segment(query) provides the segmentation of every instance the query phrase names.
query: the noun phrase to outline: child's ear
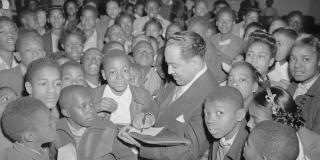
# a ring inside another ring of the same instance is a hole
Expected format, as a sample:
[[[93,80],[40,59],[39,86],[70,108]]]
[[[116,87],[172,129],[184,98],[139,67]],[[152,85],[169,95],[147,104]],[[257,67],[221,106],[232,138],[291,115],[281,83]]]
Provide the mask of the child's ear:
[[[271,58],[269,63],[269,67],[271,67],[274,63],[275,59],[273,58]]]
[[[106,76],[103,68],[101,71],[101,72],[103,79],[106,80]]]
[[[257,92],[259,85],[256,81],[253,85],[253,92]]]
[[[33,142],[34,140],[34,133],[30,131],[26,132],[24,132],[22,136],[23,136],[23,140],[27,142]]]
[[[67,109],[62,109],[61,111],[62,115],[68,118],[70,117],[70,115]]]
[[[14,52],[14,56],[20,63],[21,61],[21,54],[18,52]]]
[[[30,82],[25,82],[25,86],[26,90],[29,95],[32,95],[32,86]]]
[[[64,51],[65,49],[65,48],[64,44],[61,43],[61,46]]]
[[[237,121],[240,122],[243,120],[246,114],[246,112],[244,108],[240,108],[239,110],[238,108],[237,115]]]

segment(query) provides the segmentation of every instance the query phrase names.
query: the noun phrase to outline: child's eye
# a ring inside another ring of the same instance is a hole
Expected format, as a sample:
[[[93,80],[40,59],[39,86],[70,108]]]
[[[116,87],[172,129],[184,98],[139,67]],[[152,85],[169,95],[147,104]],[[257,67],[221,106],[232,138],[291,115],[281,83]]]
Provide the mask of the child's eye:
[[[223,114],[223,112],[219,111],[215,113],[219,116]]]
[[[290,57],[290,61],[295,61],[297,59],[295,57],[291,56]]]
[[[38,82],[38,85],[43,86],[47,85],[46,84],[46,82]]]
[[[303,58],[303,61],[306,62],[310,60],[310,58]]]
[[[55,85],[57,86],[61,86],[62,85],[61,81],[58,81],[58,83],[57,81]]]

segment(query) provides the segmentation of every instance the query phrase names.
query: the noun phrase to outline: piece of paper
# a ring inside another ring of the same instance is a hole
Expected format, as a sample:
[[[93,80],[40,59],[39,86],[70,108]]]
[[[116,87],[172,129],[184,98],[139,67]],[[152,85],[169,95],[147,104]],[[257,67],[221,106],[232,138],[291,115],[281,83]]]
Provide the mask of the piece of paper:
[[[62,147],[61,146],[58,150],[58,153],[57,160],[77,160],[77,156],[76,149],[73,144],[70,143],[66,145]]]
[[[149,127],[151,128],[143,129],[141,133],[141,130],[134,128],[133,128],[128,132],[130,133],[135,132],[133,133],[138,133],[142,135],[155,136],[161,131],[162,131],[164,127],[158,127],[160,128],[153,127]]]

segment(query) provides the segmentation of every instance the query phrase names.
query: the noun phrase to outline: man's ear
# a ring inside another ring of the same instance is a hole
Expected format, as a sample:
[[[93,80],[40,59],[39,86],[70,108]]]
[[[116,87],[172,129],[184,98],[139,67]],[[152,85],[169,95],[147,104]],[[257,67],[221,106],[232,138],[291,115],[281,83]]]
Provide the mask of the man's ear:
[[[269,67],[270,67],[274,64],[275,60],[275,58],[271,58],[269,63]]]
[[[101,69],[101,73],[104,80],[106,80],[106,76],[104,70],[105,69]]]
[[[30,131],[26,131],[28,132],[24,132],[22,136],[23,136],[23,140],[27,142],[33,142],[34,140],[34,136],[35,138],[34,132]]]
[[[26,90],[29,95],[32,95],[32,86],[30,82],[25,82],[25,86]]]
[[[61,111],[62,115],[68,118],[70,117],[69,111],[66,109],[62,109]]]
[[[21,62],[21,56],[20,52],[14,52],[14,56],[17,60],[17,61]]]
[[[243,120],[246,114],[246,112],[244,108],[240,108],[239,110],[238,108],[237,115],[237,121],[240,122]]]

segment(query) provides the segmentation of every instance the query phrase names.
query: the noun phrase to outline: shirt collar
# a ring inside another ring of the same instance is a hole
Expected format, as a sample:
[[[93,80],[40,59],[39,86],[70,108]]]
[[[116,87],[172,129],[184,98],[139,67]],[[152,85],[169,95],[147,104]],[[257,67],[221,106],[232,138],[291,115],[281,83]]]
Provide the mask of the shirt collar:
[[[82,127],[79,129],[74,128],[68,121],[67,124],[72,134],[76,136],[81,137],[84,133],[86,130],[86,128],[84,127]]]
[[[318,78],[320,74],[319,73],[316,77],[307,83],[303,84],[304,88],[305,86],[308,91],[315,82]]]
[[[104,90],[103,97],[118,98],[122,98],[128,100],[129,100],[132,95],[131,92],[129,85],[127,85],[127,87],[123,94],[119,96],[113,93],[109,85],[106,85],[105,89]]]

